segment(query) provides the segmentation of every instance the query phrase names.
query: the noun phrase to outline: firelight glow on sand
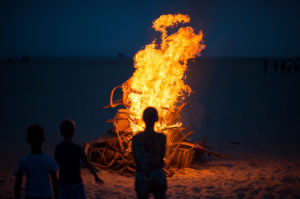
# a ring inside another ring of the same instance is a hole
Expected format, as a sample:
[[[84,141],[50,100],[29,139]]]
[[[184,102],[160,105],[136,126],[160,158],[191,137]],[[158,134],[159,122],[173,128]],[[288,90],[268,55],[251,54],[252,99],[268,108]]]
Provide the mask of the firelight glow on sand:
[[[178,31],[168,36],[167,28],[173,28],[175,25],[188,23],[191,18],[187,15],[178,14],[174,15],[170,14],[166,15],[162,15],[153,22],[153,28],[162,33],[160,44],[155,40],[150,44],[146,45],[144,49],[137,52],[134,57],[134,66],[136,69],[131,78],[122,84],[123,96],[123,102],[129,105],[128,107],[131,121],[130,125],[133,132],[135,133],[144,129],[144,124],[141,118],[144,109],[149,106],[155,107],[159,113],[159,120],[156,125],[156,130],[161,130],[167,127],[182,125],[169,120],[168,115],[174,112],[177,104],[182,103],[191,92],[191,88],[184,83],[184,78],[188,60],[200,54],[205,47],[202,40],[203,36],[202,31],[195,35],[193,28],[188,26],[179,28]]]

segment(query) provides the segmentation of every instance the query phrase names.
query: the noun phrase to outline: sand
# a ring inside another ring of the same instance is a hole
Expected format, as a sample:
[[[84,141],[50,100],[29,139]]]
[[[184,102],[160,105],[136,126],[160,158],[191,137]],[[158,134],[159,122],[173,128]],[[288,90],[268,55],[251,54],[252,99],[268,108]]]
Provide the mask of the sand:
[[[168,184],[167,198],[300,198],[300,126],[299,105],[300,97],[299,91],[300,79],[300,74],[274,73],[271,67],[267,74],[263,74],[263,59],[205,59],[198,63],[194,63],[188,74],[188,81],[194,91],[184,112],[183,119],[186,125],[196,131],[193,140],[207,136],[207,144],[214,147],[214,151],[228,155],[230,159],[226,160],[214,157],[204,157],[204,161],[191,167],[180,171],[172,177],[167,178]],[[42,124],[46,130],[46,141],[43,147],[45,152],[52,154],[55,146],[62,139],[57,130],[61,119],[72,118],[78,123],[75,141],[80,144],[97,138],[111,126],[104,121],[112,118],[117,109],[102,109],[108,102],[111,89],[125,81],[129,78],[133,71],[132,62],[116,60],[72,61],[56,61],[34,60],[29,63],[23,63],[16,61],[12,63],[1,63],[0,84],[1,97],[0,132],[0,199],[13,198],[14,174],[19,157],[30,150],[26,141],[26,128],[31,124],[36,122]],[[87,197],[91,199],[102,198],[135,198],[134,183],[134,177],[128,177],[103,171],[99,174],[104,180],[104,185],[97,185],[89,172],[83,167],[82,175]]]
[[[180,171],[172,177],[168,177],[168,186],[167,197],[170,198],[300,198],[300,161],[288,160],[284,158],[266,157],[258,154],[252,154],[252,158],[249,154],[239,154],[229,160],[224,160],[212,158],[201,164],[193,165],[192,168],[188,168]],[[135,198],[135,193],[133,189],[134,182],[134,178],[121,176],[107,172],[100,173],[106,183],[102,186],[98,186],[94,183],[91,175],[84,171],[84,178],[86,185],[88,198]]]
[[[209,157],[205,156],[203,162],[191,165],[193,167],[181,170],[173,176],[167,178],[168,185],[167,198],[295,198],[300,198],[300,164],[299,155],[284,152],[274,155],[266,152],[262,153],[262,148],[254,149],[249,153],[249,149],[242,145],[236,146],[229,143],[227,151],[230,159],[226,160],[214,157]],[[107,171],[101,171],[97,173],[104,181],[103,185],[96,184],[93,177],[86,168],[82,168],[82,176],[87,198],[93,199],[106,198],[116,199],[119,198],[135,198],[134,183],[134,177],[122,176],[116,173],[111,173]],[[13,190],[14,180],[13,173],[15,166],[16,156],[16,152],[10,151],[6,151],[11,154],[11,158],[2,159],[0,174],[0,198],[13,198]],[[24,151],[18,152],[23,153]]]

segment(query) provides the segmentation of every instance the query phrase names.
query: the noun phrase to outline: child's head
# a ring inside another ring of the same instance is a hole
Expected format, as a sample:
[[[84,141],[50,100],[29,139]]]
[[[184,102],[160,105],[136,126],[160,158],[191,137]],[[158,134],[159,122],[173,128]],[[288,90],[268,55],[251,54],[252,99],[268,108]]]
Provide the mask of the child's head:
[[[143,119],[146,125],[146,127],[153,127],[156,121],[157,123],[158,119],[158,114],[157,110],[153,107],[148,107],[144,110],[143,115]]]
[[[60,132],[64,138],[70,138],[74,136],[76,127],[76,123],[72,120],[68,119],[67,120],[63,120],[60,124]]]
[[[38,146],[42,144],[44,142],[45,138],[45,132],[42,126],[38,125],[39,124],[36,124],[29,126],[27,130],[27,142],[31,144],[33,146]]]

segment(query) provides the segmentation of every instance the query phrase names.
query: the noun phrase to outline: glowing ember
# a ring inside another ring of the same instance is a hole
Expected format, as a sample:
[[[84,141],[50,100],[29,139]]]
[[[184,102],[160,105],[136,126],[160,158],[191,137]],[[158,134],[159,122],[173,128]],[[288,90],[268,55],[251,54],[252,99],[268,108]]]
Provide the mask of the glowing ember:
[[[178,103],[182,103],[187,95],[191,94],[191,88],[184,83],[184,75],[187,68],[187,61],[199,54],[205,47],[202,40],[203,35],[201,31],[197,34],[194,33],[193,28],[189,27],[181,27],[176,33],[169,35],[167,33],[167,28],[172,27],[179,23],[187,23],[191,20],[189,16],[180,14],[174,15],[170,14],[161,16],[153,22],[153,28],[162,33],[160,45],[155,39],[151,44],[146,45],[145,49],[138,51],[134,57],[134,66],[136,70],[131,78],[122,85],[123,94],[123,103],[127,104],[130,117],[130,125],[133,133],[143,130],[144,124],[141,119],[143,111],[147,106],[152,106],[158,109],[160,119],[156,126],[156,130],[161,131],[166,128],[169,128],[173,126],[180,126],[180,122],[172,123],[168,118],[168,114],[173,113]]]

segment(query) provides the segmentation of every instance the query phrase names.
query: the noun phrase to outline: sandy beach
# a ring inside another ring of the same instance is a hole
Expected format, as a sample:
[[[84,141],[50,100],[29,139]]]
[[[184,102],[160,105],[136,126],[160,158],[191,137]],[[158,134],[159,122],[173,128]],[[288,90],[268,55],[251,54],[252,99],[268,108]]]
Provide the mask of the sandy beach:
[[[300,164],[299,155],[285,154],[269,155],[262,153],[261,149],[257,149],[250,152],[243,151],[243,146],[233,146],[238,152],[231,151],[230,160],[223,160],[218,158],[206,157],[204,162],[200,164],[193,164],[191,168],[187,168],[178,172],[173,176],[167,178],[168,186],[167,197],[170,198],[294,198],[292,199],[300,198]],[[101,171],[97,174],[106,182],[102,185],[95,184],[93,176],[83,167],[82,172],[83,181],[85,188],[87,198],[93,199],[106,198],[135,198],[134,183],[134,177],[122,176],[116,173],[111,173],[107,171]],[[2,160],[1,164],[0,183],[1,187],[0,198],[12,198],[14,180],[13,173],[15,166],[16,158],[7,158]],[[7,151],[14,157],[14,151]],[[228,148],[227,152],[232,150]]]
[[[204,60],[192,63],[188,75],[188,81],[194,91],[184,112],[183,117],[184,123],[197,132],[191,139],[196,140],[203,137],[207,137],[207,144],[213,147],[214,151],[227,155],[229,160],[205,156],[202,162],[180,171],[172,177],[168,178],[167,198],[300,198],[300,156],[299,138],[300,128],[299,124],[300,96],[298,91],[300,83],[300,74],[275,73],[271,70],[265,75],[262,69],[262,59],[236,59],[230,60],[218,59],[216,60]],[[117,109],[102,109],[108,103],[110,91],[113,87],[120,84],[129,78],[133,70],[132,62],[127,60],[60,61],[51,61],[37,60],[30,63],[23,63],[19,62],[9,63],[1,62],[1,69],[0,87],[1,91],[0,160],[0,199],[13,198],[14,174],[19,157],[28,151],[29,147],[25,141],[26,135],[26,128],[33,123],[40,123],[46,128],[46,141],[43,147],[45,152],[52,154],[55,146],[60,142],[61,138],[58,132],[58,123],[65,118],[72,118],[77,122],[78,126],[75,142],[80,144],[97,138],[107,131],[111,124],[106,124],[105,120],[112,118]],[[135,198],[134,183],[134,177],[127,177],[105,171],[98,172],[104,181],[104,185],[97,185],[89,172],[83,167],[82,176],[87,198]]]

